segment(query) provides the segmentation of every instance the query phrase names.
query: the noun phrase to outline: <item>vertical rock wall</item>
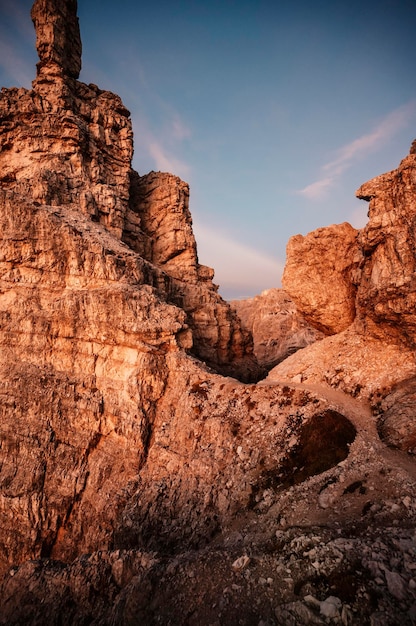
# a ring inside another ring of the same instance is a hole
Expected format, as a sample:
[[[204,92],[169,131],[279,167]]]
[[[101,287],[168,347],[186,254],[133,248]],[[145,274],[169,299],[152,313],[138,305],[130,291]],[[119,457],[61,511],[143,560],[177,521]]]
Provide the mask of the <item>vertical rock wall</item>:
[[[189,208],[189,186],[174,175],[153,172],[142,177],[132,170],[133,141],[130,115],[118,96],[93,85],[86,85],[76,80],[81,66],[81,46],[75,0],[38,0],[33,4],[32,15],[37,35],[37,47],[40,59],[32,89],[5,89],[0,93],[0,183],[2,188],[41,205],[71,207],[103,226],[114,236],[166,274],[170,287],[162,296],[187,311],[189,325],[193,332],[193,353],[216,369],[246,379],[256,379],[262,374],[252,351],[252,340],[248,332],[243,331],[236,315],[218,294],[216,286],[212,283],[213,271],[199,264]]]

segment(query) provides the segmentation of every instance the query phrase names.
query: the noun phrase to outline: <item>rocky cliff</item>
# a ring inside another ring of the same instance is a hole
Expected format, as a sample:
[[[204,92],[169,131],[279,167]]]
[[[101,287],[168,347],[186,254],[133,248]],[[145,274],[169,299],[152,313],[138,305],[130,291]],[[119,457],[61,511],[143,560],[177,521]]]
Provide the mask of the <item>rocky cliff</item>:
[[[0,624],[354,624],[415,623],[416,583],[414,574],[416,501],[414,453],[414,278],[415,153],[410,154],[395,171],[363,186],[358,194],[370,202],[369,224],[362,232],[343,225],[291,240],[284,283],[290,295],[274,291],[239,309],[244,320],[217,295],[212,270],[199,265],[189,209],[189,186],[171,174],[138,174],[131,169],[132,138],[129,114],[117,96],[80,83],[81,49],[75,0],[36,0],[32,10],[40,61],[32,90],[2,90],[0,98],[0,395]],[[256,385],[261,369],[253,355],[252,331],[259,360],[267,367],[297,348]],[[308,276],[301,258],[317,269],[301,290],[297,277]],[[264,326],[277,338],[268,340]]]
[[[326,336],[307,322],[304,314],[300,314],[294,302],[284,290],[272,288],[251,299],[231,301],[231,305],[237,312],[243,325],[253,336],[254,353],[259,364],[267,370],[271,369],[296,351],[309,345]]]
[[[238,318],[217,293],[217,288],[212,282],[213,270],[199,265],[188,204],[189,189],[186,183],[172,175],[153,172],[142,177],[132,170],[133,140],[129,113],[118,96],[93,85],[86,85],[76,80],[81,67],[81,46],[75,2],[58,3],[51,0],[39,0],[33,4],[32,17],[37,31],[37,48],[40,60],[32,90],[18,89],[3,90],[0,99],[0,176],[3,189],[42,206],[73,206],[92,221],[100,224],[117,239],[127,242],[129,248],[166,274],[164,298],[180,306],[187,314],[187,322],[193,333],[192,352],[220,371],[232,374],[245,380],[257,379],[262,373],[253,357],[251,337],[242,330]]]

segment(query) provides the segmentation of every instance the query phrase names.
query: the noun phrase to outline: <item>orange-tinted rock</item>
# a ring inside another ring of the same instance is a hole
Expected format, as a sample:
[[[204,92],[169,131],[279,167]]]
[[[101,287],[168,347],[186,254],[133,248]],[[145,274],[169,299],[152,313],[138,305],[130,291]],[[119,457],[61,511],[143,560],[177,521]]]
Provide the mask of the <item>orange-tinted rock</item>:
[[[38,204],[52,206],[71,206],[92,220],[101,224],[116,237],[171,278],[165,297],[185,310],[193,333],[193,352],[216,369],[247,380],[258,379],[261,372],[252,353],[252,338],[241,327],[239,319],[217,292],[211,269],[199,265],[189,206],[189,189],[187,184],[171,174],[153,173],[141,177],[130,168],[133,149],[132,131],[129,113],[118,96],[92,85],[88,86],[75,80],[77,60],[81,53],[77,40],[79,33],[75,1],[36,0],[31,13],[37,30],[37,47],[41,59],[33,90],[7,89],[0,94],[0,182],[2,187]]]
[[[305,236],[298,235],[290,239],[287,246],[287,258],[282,281],[283,286],[308,322],[326,334],[334,334],[347,328],[355,319],[355,303],[357,272],[361,257],[357,241],[358,233],[348,222],[315,230]]]
[[[254,350],[258,363],[268,369],[273,367],[298,350],[320,339],[324,336],[321,332],[310,326],[302,315],[298,312],[294,303],[285,291],[280,289],[269,289],[250,299],[232,301],[231,305],[237,312],[242,322],[244,328],[248,330],[253,336]]]
[[[198,264],[188,204],[188,186],[170,174],[151,173],[141,178],[130,168],[131,132],[129,116],[116,95],[76,82],[76,59],[64,61],[61,49],[74,33],[70,21],[48,39],[39,25],[41,67],[33,89],[2,91],[0,172],[0,554],[0,624],[53,623],[198,623],[308,623],[317,616],[301,600],[318,580],[320,591],[342,595],[344,623],[354,615],[361,624],[373,621],[375,587],[382,590],[382,620],[406,623],[414,602],[412,571],[403,566],[413,558],[416,491],[413,466],[380,443],[369,404],[388,413],[391,402],[412,400],[413,389],[406,387],[405,396],[388,394],[393,384],[414,376],[415,350],[389,337],[382,324],[379,336],[361,331],[370,324],[361,307],[359,319],[345,330],[298,351],[274,369],[268,380],[255,385],[220,376],[188,352],[192,351],[223,373],[254,376],[249,337],[236,314],[216,293],[212,270]],[[284,349],[293,329],[299,344],[304,328],[284,295],[279,314],[287,313],[290,324],[276,318]],[[58,23],[59,13],[75,5],[37,1],[34,10],[38,24]],[[258,327],[250,311],[265,361],[273,353],[264,330],[275,314],[269,309]],[[385,423],[391,433],[410,433],[394,421],[394,408]],[[331,275],[335,280],[351,271],[339,261]],[[334,299],[331,314],[320,321],[330,328],[339,300]],[[365,537],[360,536],[357,523],[365,525]],[[351,229],[343,228],[349,241],[354,239]],[[383,541],[394,546],[390,555]]]
[[[56,74],[62,74],[77,79],[81,69],[81,55],[82,49],[77,12],[77,0],[36,0],[32,8],[31,14],[36,30],[36,46],[40,61],[38,65],[38,75],[52,70]]]
[[[380,437],[389,445],[409,453],[416,454],[416,379],[413,377],[397,384],[383,400],[381,404],[378,425]]]
[[[416,261],[415,251],[416,247],[416,154],[410,153],[400,164],[396,170],[375,178],[361,186],[357,193],[358,197],[369,201],[369,221],[365,228],[360,232],[359,241],[365,260],[358,290],[357,305],[358,314],[367,332],[388,337],[394,337],[413,347],[416,345],[416,283],[415,279]]]

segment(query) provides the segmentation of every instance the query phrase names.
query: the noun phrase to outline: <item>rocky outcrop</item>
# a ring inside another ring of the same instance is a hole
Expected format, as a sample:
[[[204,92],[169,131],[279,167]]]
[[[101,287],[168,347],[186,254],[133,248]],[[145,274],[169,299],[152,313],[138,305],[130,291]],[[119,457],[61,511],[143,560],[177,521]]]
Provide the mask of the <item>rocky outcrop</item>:
[[[131,161],[133,150],[131,123],[128,112],[117,95],[68,79],[57,86],[55,75],[44,78],[42,74],[34,83],[32,92],[22,88],[3,90],[0,96],[0,180],[2,188],[11,190],[40,204],[56,206],[74,204],[90,219],[101,223],[120,239],[123,231],[126,209],[129,199]]]
[[[333,282],[353,276],[356,314],[348,328],[297,351],[273,369],[267,380],[249,385],[217,372],[254,377],[256,365],[250,353],[249,330],[270,325],[270,301],[282,306],[275,320],[280,333],[294,332],[299,344],[306,328],[282,291],[264,295],[269,311],[259,326],[253,310],[246,331],[235,312],[220,298],[212,281],[212,270],[199,265],[188,204],[188,185],[171,175],[152,172],[142,178],[130,168],[132,144],[130,118],[117,96],[76,81],[80,60],[77,44],[76,2],[36,1],[33,10],[40,61],[33,90],[3,90],[0,99],[0,232],[0,575],[0,623],[5,624],[166,624],[369,623],[414,623],[415,466],[405,451],[413,445],[413,430],[396,419],[399,406],[406,421],[413,398],[415,359],[410,308],[405,311],[403,330],[397,318],[398,302],[411,305],[412,283],[399,279],[411,266],[399,229],[412,236],[411,176],[402,171],[405,189],[400,192],[400,176],[390,175],[397,205],[403,195],[406,208],[393,207],[389,218],[396,220],[386,239],[376,229],[380,197],[374,188],[372,228],[359,234],[345,226],[330,231],[340,250],[362,250],[330,267]],[[334,332],[334,311],[349,299],[345,297],[329,300],[327,317],[310,316],[328,332]],[[375,284],[378,305],[393,288],[392,318],[365,303]],[[266,338],[256,344],[265,362],[276,352]],[[384,275],[376,262],[378,247],[390,263]],[[399,271],[394,291],[392,271]],[[329,281],[315,281],[318,290]]]
[[[324,337],[324,334],[312,327],[303,316],[299,314],[293,301],[283,289],[269,289],[254,298],[242,300],[235,300],[230,303],[237,312],[244,328],[253,335],[254,353],[259,364],[268,370],[276,365],[298,350]]]
[[[245,381],[256,381],[264,375],[264,369],[259,366],[253,353],[251,332],[244,328],[235,312],[219,295],[213,281],[214,271],[210,268],[199,264],[196,243],[192,228],[192,220],[189,208],[189,186],[177,177],[170,174],[152,172],[142,177],[133,172],[131,180],[130,199],[123,238],[131,247],[173,278],[170,299],[187,312],[189,325],[193,333],[193,353],[215,369],[225,374],[235,376]]]
[[[290,239],[287,248],[287,257],[282,282],[283,286],[307,321],[325,334],[335,334],[344,330],[352,323],[355,317],[355,303],[357,272],[362,257],[357,242],[358,232],[348,223],[317,229],[305,236],[298,235]]]
[[[188,205],[189,187],[173,175],[156,173],[140,178],[131,168],[132,140],[130,116],[117,96],[75,80],[78,69],[76,2],[38,2],[33,8],[40,62],[33,90],[3,90],[1,96],[0,149],[0,220],[2,235],[0,258],[0,365],[2,388],[0,535],[0,570],[10,563],[39,556],[65,559],[111,544],[125,532],[120,516],[138,485],[139,473],[147,461],[154,435],[154,424],[163,395],[168,413],[176,401],[181,412],[186,401],[175,395],[181,370],[175,359],[168,364],[167,354],[193,352],[220,370],[246,377],[258,376],[258,368],[250,350],[250,337],[242,330],[237,316],[218,294],[212,282],[212,271],[199,265]],[[185,382],[196,367],[196,377],[209,376],[203,364],[186,357],[182,373]],[[175,489],[189,495],[187,472]]]
[[[304,238],[295,237],[290,273],[285,272],[285,286],[291,294],[291,279],[301,262],[300,252],[304,241],[312,242],[304,258],[308,266],[325,265],[320,258],[330,259],[326,277],[332,276],[333,282],[314,281],[312,276],[305,289],[307,295],[296,300],[299,310],[306,315],[311,312],[310,303],[330,301],[333,293],[337,294],[341,285],[349,298],[351,316],[342,318],[347,329],[288,359],[271,372],[270,378],[324,383],[341,388],[349,393],[375,399],[374,404],[397,384],[413,375],[415,364],[415,310],[416,284],[414,280],[415,262],[415,232],[416,156],[412,151],[400,164],[398,169],[378,177],[364,184],[356,193],[359,198],[369,201],[369,221],[365,228],[358,232],[347,226],[335,227],[340,239],[336,241],[336,247],[341,251],[347,250],[346,260],[342,260],[348,271],[334,274],[333,252],[324,253],[323,242],[329,247],[334,234],[334,227],[318,230]],[[325,310],[311,315],[308,319],[315,324],[328,316]]]
[[[416,216],[414,201],[416,191],[416,156],[412,148],[410,154],[402,161],[397,169],[377,177],[361,186],[355,195],[369,202],[368,222],[364,229],[357,231],[347,224],[318,229],[304,237],[298,235],[289,240],[283,285],[303,315],[314,325],[330,335],[344,330],[354,322],[357,332],[371,334],[376,337],[399,341],[413,348],[416,334],[415,323],[416,284],[414,280],[416,235],[415,230]]]
[[[188,185],[175,176],[153,172],[141,177],[131,169],[133,142],[129,113],[118,96],[92,85],[86,85],[76,80],[81,64],[81,47],[75,1],[38,0],[33,6],[32,16],[37,32],[37,46],[40,58],[37,77],[33,84],[33,90],[17,89],[3,90],[0,97],[0,181],[2,188],[41,205],[74,207],[90,219],[101,224],[118,239],[125,241],[129,247],[173,279],[164,281],[170,285],[163,297],[184,309],[188,316],[188,323],[194,334],[192,351],[214,368],[246,380],[258,379],[261,373],[253,355],[251,336],[242,330],[238,318],[217,293],[217,288],[212,282],[213,270],[199,265],[188,204],[189,192]]]
[[[56,76],[66,76],[77,79],[81,69],[81,55],[82,49],[79,26],[77,15],[77,0],[68,0],[58,3],[53,0],[36,0],[33,5],[31,13],[37,35],[36,46],[40,61],[37,66],[38,75],[52,73]]]
[[[416,344],[416,327],[415,323],[416,291],[415,273],[416,265],[416,211],[415,204],[416,182],[416,154],[410,153],[400,164],[396,170],[375,178],[361,186],[357,193],[359,198],[369,201],[369,221],[365,228],[360,232],[359,243],[365,259],[357,295],[357,312],[366,332],[379,336],[399,340],[414,348]]]
[[[380,436],[388,445],[416,455],[416,379],[413,377],[395,385],[388,395],[384,398],[380,404],[380,416],[378,420],[378,427]]]

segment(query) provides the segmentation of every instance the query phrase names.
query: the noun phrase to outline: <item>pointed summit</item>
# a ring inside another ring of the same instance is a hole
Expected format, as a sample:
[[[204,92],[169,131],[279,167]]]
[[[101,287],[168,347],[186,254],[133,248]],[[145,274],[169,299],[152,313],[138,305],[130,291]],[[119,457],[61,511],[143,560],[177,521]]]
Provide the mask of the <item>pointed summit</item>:
[[[31,11],[31,15],[36,31],[36,46],[40,61],[37,65],[38,76],[44,73],[62,75],[77,79],[80,73],[82,48],[79,25],[77,14],[77,0],[35,0]]]

